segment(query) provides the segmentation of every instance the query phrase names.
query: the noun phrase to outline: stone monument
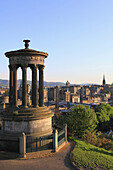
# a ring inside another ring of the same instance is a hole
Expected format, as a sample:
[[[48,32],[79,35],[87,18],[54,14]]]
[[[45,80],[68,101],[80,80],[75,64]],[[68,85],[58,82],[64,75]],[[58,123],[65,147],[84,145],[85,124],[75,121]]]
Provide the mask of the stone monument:
[[[25,49],[22,49],[15,51],[6,52],[5,54],[9,59],[10,84],[9,100],[9,104],[10,106],[2,112],[3,117],[2,118],[1,132],[5,135],[6,133],[10,135],[10,134],[14,134],[16,136],[17,133],[23,133],[23,132],[31,137],[38,137],[46,135],[52,134],[52,118],[54,115],[46,106],[45,107],[43,102],[44,96],[44,91],[43,93],[44,87],[44,78],[43,74],[44,66],[44,59],[47,58],[48,54],[46,53],[30,49],[29,48],[29,44],[30,40],[24,40],[25,44]],[[32,71],[32,105],[30,106],[27,105],[27,67],[30,67]],[[20,66],[22,70],[22,106],[18,106],[17,103],[17,71]],[[38,73],[37,75],[37,70],[39,70],[39,89],[38,86],[37,81]],[[39,104],[38,101],[38,88],[39,90]]]

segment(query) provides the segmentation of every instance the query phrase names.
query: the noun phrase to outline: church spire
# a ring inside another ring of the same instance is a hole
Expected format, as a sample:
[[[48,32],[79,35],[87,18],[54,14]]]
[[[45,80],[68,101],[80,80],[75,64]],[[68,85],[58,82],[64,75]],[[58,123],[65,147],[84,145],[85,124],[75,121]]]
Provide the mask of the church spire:
[[[103,85],[107,84],[106,83],[105,79],[105,75],[103,75]]]

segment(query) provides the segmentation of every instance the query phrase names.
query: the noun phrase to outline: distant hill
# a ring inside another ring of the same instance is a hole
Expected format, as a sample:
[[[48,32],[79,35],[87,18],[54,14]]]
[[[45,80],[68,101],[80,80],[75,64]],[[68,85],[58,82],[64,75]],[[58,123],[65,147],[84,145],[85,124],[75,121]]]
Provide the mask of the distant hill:
[[[65,83],[61,82],[48,82],[44,81],[44,86],[50,87],[51,86],[65,86]]]
[[[7,80],[0,79],[0,87],[4,86],[2,87],[8,87],[9,83],[9,81]]]
[[[65,83],[61,82],[50,82],[44,81],[44,86],[48,87],[55,86],[65,86]],[[0,87],[8,87],[9,85],[9,80],[6,80],[0,79]],[[95,84],[91,83],[93,84],[89,83],[86,83],[82,84],[70,84],[73,85],[84,85],[82,86],[87,85],[97,85],[99,84]],[[22,81],[20,78],[17,83],[18,87],[19,87],[22,82]],[[27,84],[30,84],[30,86],[32,82],[29,80],[28,79]],[[39,83],[39,82],[38,81],[38,83]]]
[[[53,86],[63,86],[66,84],[62,82],[48,82],[44,81],[44,86],[48,87]],[[6,80],[0,79],[0,87],[8,87],[9,85],[9,80]],[[19,87],[22,82],[22,81],[20,78],[17,83],[18,87]],[[30,86],[32,82],[28,80],[27,83],[28,84],[30,84]]]

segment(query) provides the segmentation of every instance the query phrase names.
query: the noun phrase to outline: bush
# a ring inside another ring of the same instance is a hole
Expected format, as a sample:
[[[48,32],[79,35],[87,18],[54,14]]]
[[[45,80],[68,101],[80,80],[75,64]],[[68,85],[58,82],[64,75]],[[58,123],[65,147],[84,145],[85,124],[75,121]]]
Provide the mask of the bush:
[[[101,147],[107,150],[112,150],[113,152],[113,144],[110,139],[106,139],[105,137],[101,138],[100,138],[97,136],[88,131],[87,130],[86,135],[85,133],[82,137],[83,140],[89,143],[98,147]]]

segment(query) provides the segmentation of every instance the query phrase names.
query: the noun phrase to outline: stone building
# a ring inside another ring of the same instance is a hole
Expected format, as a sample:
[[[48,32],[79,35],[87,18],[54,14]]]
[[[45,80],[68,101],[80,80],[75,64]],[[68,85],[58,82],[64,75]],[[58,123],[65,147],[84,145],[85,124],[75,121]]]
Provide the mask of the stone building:
[[[60,86],[59,89],[59,102],[64,102],[81,103],[88,103],[86,104],[94,103],[98,104],[103,102],[107,102],[108,104],[109,100],[111,103],[113,100],[113,85],[107,85],[109,84],[101,85],[70,85],[69,81],[67,81],[65,86]],[[51,101],[55,101],[56,96],[55,95],[55,87],[52,87],[48,88],[48,100]]]
[[[48,91],[47,87],[44,87],[44,103],[47,102],[48,102]]]
[[[67,89],[65,88],[60,88],[59,91],[59,101],[63,101],[70,102],[70,92],[68,88]]]
[[[27,84],[27,93],[28,95],[31,91],[31,87],[30,84]]]
[[[70,102],[75,103],[80,103],[80,95],[72,94],[71,93],[71,98]]]
[[[55,87],[49,87],[48,90],[48,101],[56,101],[56,91]]]
[[[66,86],[70,86],[70,83],[67,79]]]
[[[22,100],[22,84],[20,84],[20,86],[18,90],[18,98]]]

